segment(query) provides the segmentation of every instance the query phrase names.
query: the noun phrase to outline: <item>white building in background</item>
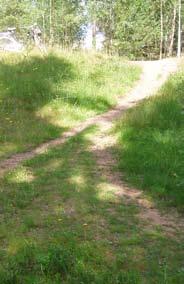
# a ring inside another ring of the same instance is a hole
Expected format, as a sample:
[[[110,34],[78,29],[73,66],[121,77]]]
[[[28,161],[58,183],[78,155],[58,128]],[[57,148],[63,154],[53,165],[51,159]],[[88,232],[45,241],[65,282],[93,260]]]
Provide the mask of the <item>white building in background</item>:
[[[93,48],[93,41],[92,32],[93,28],[92,24],[90,24],[87,26],[87,30],[86,35],[83,42],[82,47],[84,49],[85,49],[89,50]],[[97,30],[96,37],[96,50],[102,50],[104,45],[105,36],[102,32],[98,32]]]

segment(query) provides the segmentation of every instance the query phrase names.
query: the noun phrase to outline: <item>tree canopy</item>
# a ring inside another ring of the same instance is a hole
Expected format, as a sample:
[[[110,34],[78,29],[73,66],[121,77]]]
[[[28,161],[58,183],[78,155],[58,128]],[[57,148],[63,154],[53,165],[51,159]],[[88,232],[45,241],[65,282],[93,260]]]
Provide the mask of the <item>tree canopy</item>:
[[[105,35],[104,48],[108,53],[117,53],[120,55],[139,58],[142,57],[154,58],[160,56],[172,55],[176,48],[179,33],[177,31],[179,15],[179,4],[181,0],[110,0],[12,0],[0,0],[0,28],[2,30],[10,26],[15,26],[19,35],[24,36],[26,28],[35,22],[39,24],[43,32],[44,39],[51,44],[57,44],[65,47],[80,46],[82,39],[85,37],[87,24],[92,23],[93,27],[93,40],[95,49],[95,37],[98,30]]]

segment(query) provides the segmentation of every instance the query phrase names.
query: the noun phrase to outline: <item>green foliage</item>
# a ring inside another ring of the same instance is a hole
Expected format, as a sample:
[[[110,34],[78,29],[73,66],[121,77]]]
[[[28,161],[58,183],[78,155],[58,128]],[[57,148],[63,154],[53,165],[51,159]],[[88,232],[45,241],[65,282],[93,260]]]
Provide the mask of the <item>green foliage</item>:
[[[160,42],[162,39],[162,51],[163,55],[171,55],[173,48],[176,50],[177,38],[177,16],[175,12],[177,9],[176,0],[162,0],[162,6],[160,0],[134,0],[131,2],[127,0],[108,0],[104,1],[100,0],[66,0],[62,1],[56,0],[40,0],[12,1],[8,0],[4,1],[0,0],[0,28],[4,29],[10,26],[15,26],[20,36],[26,40],[27,29],[34,23],[38,23],[43,33],[43,39],[45,43],[61,45],[66,48],[70,47],[75,48],[79,48],[86,33],[87,24],[91,23],[96,27],[95,30],[103,32],[105,36],[104,47],[108,53],[113,53],[134,58],[141,58],[146,57],[150,59],[158,58],[160,51]],[[163,37],[161,30],[161,9],[163,12]],[[95,47],[95,36],[96,32],[94,32],[94,45]]]
[[[43,33],[44,40],[48,42],[50,41],[51,36],[55,37],[54,38],[54,43],[59,43],[66,47],[71,46],[75,43],[79,43],[83,35],[83,27],[85,23],[86,18],[84,14],[84,10],[80,0],[70,0],[60,1],[56,0],[52,1],[48,0],[44,1],[38,0],[33,1],[31,0],[22,1],[12,0],[1,1],[0,2],[0,27],[2,30],[10,27],[15,26],[19,35],[25,39],[29,28],[33,23],[37,22],[41,28]],[[51,35],[52,31],[53,35]]]
[[[133,58],[141,58],[146,57],[151,59],[158,58],[160,50],[161,24],[160,20],[161,14],[160,0],[145,0],[123,1],[119,0],[113,1],[104,1],[88,0],[89,12],[92,21],[95,20],[99,28],[105,35],[105,47],[108,52],[130,57]],[[163,33],[164,33],[163,40],[163,53],[166,55],[168,51],[168,47],[170,43],[173,23],[173,10],[175,6],[175,1],[170,0],[168,1],[163,1],[163,24],[164,28]]]
[[[26,26],[31,24],[35,15],[35,11],[33,5],[29,2],[32,2],[28,0],[24,1],[10,0],[3,1],[1,0],[0,3],[0,26],[1,30],[5,29],[9,27],[16,27],[18,32],[23,34],[27,32],[27,28],[25,32],[25,25]]]
[[[183,72],[171,77],[156,97],[147,100],[137,107],[129,111],[126,116],[118,124],[116,129],[119,139],[119,168],[127,173],[127,181],[134,184],[140,188],[146,190],[146,193],[156,199],[160,205],[164,206],[168,205],[175,206],[180,210],[184,211],[184,193],[183,188],[184,182],[183,178],[184,174],[184,165],[183,161],[184,147],[184,136],[183,93]]]
[[[78,46],[80,42],[84,35],[84,31],[83,28],[86,22],[86,17],[84,13],[84,8],[81,0],[64,0],[66,1],[52,0],[42,1],[36,0],[36,8],[39,12],[38,20],[46,38],[48,43],[51,39],[53,42],[51,43],[59,44],[65,47],[71,47],[74,43]]]
[[[157,55],[159,52],[160,28],[160,9],[159,5],[160,1],[155,1],[147,0],[133,1],[133,3],[126,2],[126,9],[120,0],[117,9],[117,14],[120,11],[125,10],[124,16],[118,18],[117,26],[115,36],[116,43],[119,50],[120,54],[132,55],[137,58],[143,56],[148,56],[152,53]]]

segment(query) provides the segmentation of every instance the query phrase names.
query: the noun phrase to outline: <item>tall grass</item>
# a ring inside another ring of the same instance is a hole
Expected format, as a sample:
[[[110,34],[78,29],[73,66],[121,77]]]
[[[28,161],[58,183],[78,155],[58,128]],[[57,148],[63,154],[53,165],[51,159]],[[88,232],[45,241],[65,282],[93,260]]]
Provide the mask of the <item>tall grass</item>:
[[[128,182],[142,189],[162,206],[173,206],[178,208],[178,210],[184,211],[184,114],[183,110],[184,104],[184,72],[181,72],[171,77],[165,85],[160,91],[156,97],[148,99],[135,108],[129,111],[125,117],[116,125],[116,132],[118,136],[118,145],[119,167],[126,175]]]
[[[32,147],[42,142],[59,136],[67,129],[75,125],[79,122],[87,118],[106,111],[115,104],[118,96],[124,94],[133,84],[138,78],[140,72],[138,68],[131,67],[126,63],[118,58],[97,54],[73,52],[66,52],[52,52],[45,56],[33,53],[27,56],[21,55],[1,54],[0,59],[0,158],[4,158],[13,153],[23,151]]]

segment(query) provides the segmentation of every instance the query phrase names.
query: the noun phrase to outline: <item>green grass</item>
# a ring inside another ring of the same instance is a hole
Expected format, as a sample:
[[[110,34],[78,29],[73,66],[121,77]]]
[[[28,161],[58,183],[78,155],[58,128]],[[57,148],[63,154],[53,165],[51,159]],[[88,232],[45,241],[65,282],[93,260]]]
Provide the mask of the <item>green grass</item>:
[[[24,151],[33,147],[44,141],[58,137],[67,129],[86,119],[95,115],[106,111],[115,104],[119,95],[123,95],[133,84],[139,78],[140,70],[136,67],[130,66],[124,61],[118,58],[97,54],[73,52],[63,52],[52,52],[46,56],[42,56],[38,54],[30,54],[29,56],[19,55],[1,54],[0,59],[0,160],[14,153]]]
[[[97,127],[90,127],[75,137],[70,139],[62,146],[51,149],[31,160],[0,178],[0,284],[149,284],[183,284],[184,274],[183,260],[184,246],[183,237],[177,230],[174,236],[165,235],[160,227],[152,228],[138,218],[139,208],[133,203],[128,205],[125,199],[115,196],[116,185],[110,184],[100,173],[94,157],[90,151],[92,137],[98,133]],[[117,95],[125,93],[139,76],[140,70],[129,66],[118,59],[99,55],[71,53],[58,53],[42,57],[33,55],[26,58],[14,55],[1,58],[0,80],[0,122],[1,140],[0,157],[4,158],[13,153],[28,149],[48,139],[58,137],[62,132],[89,117],[107,110],[116,103]],[[176,192],[181,189],[182,171],[181,163],[182,159],[182,96],[183,76],[179,74],[168,82],[162,91],[162,96],[147,101],[128,113],[126,118],[117,125],[121,163],[121,168],[126,168],[122,163],[122,154],[128,170],[126,172],[130,182],[138,184],[141,179],[141,189],[146,171],[156,165],[158,157],[161,161],[158,175],[157,165],[151,173],[158,185],[157,177],[161,183],[163,177],[168,177],[164,173],[165,165],[169,164],[172,170],[168,180],[169,184],[177,180]],[[165,203],[174,204],[181,208],[181,204],[173,198],[171,203],[169,191],[157,190],[150,189],[151,195]],[[140,172],[132,172],[133,165],[143,157],[147,160],[139,166]],[[173,190],[172,197],[177,195]],[[152,156],[157,158],[154,163]]]
[[[77,284],[179,284],[183,284],[184,273],[183,260],[184,243],[181,235],[173,237],[165,236],[160,228],[149,229],[138,219],[139,208],[133,204],[127,205],[123,198],[122,199],[113,194],[114,185],[108,183],[106,179],[100,176],[94,157],[90,151],[91,139],[97,133],[98,129],[91,127],[70,140],[64,145],[51,150],[27,162],[23,165],[0,179],[0,219],[0,284]]]
[[[135,108],[127,112],[126,116],[121,119],[116,125],[115,129],[118,139],[118,145],[117,150],[119,162],[119,168],[125,175],[129,183],[141,189],[145,190],[145,193],[157,202],[162,208],[170,206],[175,207],[180,211],[184,211],[184,110],[184,72],[181,71],[177,74],[172,76],[160,91],[156,97],[148,99]]]

